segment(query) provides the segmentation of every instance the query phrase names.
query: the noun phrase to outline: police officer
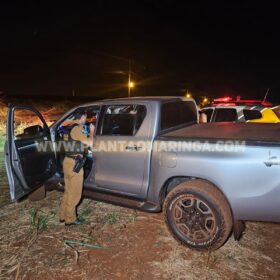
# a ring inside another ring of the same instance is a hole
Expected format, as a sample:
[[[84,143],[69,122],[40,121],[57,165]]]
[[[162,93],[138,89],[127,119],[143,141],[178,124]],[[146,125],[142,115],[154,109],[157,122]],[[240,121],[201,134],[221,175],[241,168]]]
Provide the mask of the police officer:
[[[95,128],[94,124],[90,124],[90,133],[89,137],[84,133],[83,127],[86,121],[86,113],[84,109],[79,109],[75,114],[75,122],[72,128],[69,133],[65,135],[64,139],[65,143],[71,145],[65,145],[65,157],[63,163],[64,180],[65,184],[64,194],[61,203],[59,213],[60,218],[60,222],[65,222],[66,226],[76,225],[80,225],[81,221],[77,218],[76,213],[76,208],[81,198],[83,185],[83,179],[84,171],[82,167],[78,173],[73,171],[75,165],[75,161],[77,156],[85,156],[84,153],[85,152],[82,148],[92,147]]]

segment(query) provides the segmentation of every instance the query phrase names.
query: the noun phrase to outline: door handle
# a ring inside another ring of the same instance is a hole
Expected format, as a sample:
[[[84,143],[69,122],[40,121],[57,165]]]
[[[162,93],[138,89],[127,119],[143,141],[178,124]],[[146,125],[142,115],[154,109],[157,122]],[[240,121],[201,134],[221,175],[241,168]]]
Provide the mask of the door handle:
[[[128,151],[138,151],[142,149],[142,147],[134,145],[130,145],[132,146],[127,146],[124,148]]]

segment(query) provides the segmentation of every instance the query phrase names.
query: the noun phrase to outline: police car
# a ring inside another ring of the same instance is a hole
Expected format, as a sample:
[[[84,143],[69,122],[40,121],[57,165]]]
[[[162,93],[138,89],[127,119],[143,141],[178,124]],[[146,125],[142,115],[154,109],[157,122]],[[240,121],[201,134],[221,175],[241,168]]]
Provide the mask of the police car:
[[[207,121],[206,120],[203,122],[255,122],[272,123],[276,123],[280,122],[280,106],[275,106],[273,107],[271,103],[267,101],[257,100],[242,100],[239,96],[235,99],[229,97],[220,98],[214,99],[214,102],[200,110],[200,114],[204,113],[206,117]]]

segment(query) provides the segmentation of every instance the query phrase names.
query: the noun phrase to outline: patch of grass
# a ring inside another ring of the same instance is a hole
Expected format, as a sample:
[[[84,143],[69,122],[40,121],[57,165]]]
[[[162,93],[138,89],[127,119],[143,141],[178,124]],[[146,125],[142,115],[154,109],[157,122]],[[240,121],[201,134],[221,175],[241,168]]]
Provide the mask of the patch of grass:
[[[137,210],[133,210],[132,215],[131,213],[133,224],[135,221],[135,220],[138,216],[138,211]]]
[[[96,242],[97,240],[98,239],[94,236],[90,236],[83,234],[82,233],[81,238],[87,240],[91,242]]]
[[[80,209],[79,214],[78,212],[78,217],[81,222],[85,222],[90,214],[92,210],[91,209],[87,207],[88,208],[84,208]]]
[[[3,131],[2,130],[1,126],[2,126],[0,122],[0,152],[3,152],[4,150],[4,146],[6,138]]]
[[[102,223],[104,224],[108,224],[112,225],[117,223],[118,222],[120,217],[119,216],[117,213],[113,212],[114,213],[110,213],[104,216],[103,220],[102,218]]]
[[[7,184],[6,169],[5,170],[4,159],[4,150],[5,138],[4,136],[0,134],[0,185],[3,185]]]
[[[35,230],[37,234],[40,231],[46,230],[48,227],[48,216],[43,214],[40,214],[40,212],[38,209],[34,208],[32,208],[30,212],[30,222],[31,228],[33,231]]]

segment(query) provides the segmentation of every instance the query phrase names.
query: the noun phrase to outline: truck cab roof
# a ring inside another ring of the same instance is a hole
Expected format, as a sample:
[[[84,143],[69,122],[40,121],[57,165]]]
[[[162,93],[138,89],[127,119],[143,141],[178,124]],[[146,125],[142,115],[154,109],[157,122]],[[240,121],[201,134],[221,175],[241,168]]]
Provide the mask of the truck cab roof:
[[[160,102],[173,101],[182,100],[189,101],[193,101],[193,99],[192,98],[188,98],[181,96],[141,96],[137,97],[133,97],[127,98],[129,97],[124,98],[108,99],[101,100],[104,102],[127,102],[144,101],[153,101]]]

